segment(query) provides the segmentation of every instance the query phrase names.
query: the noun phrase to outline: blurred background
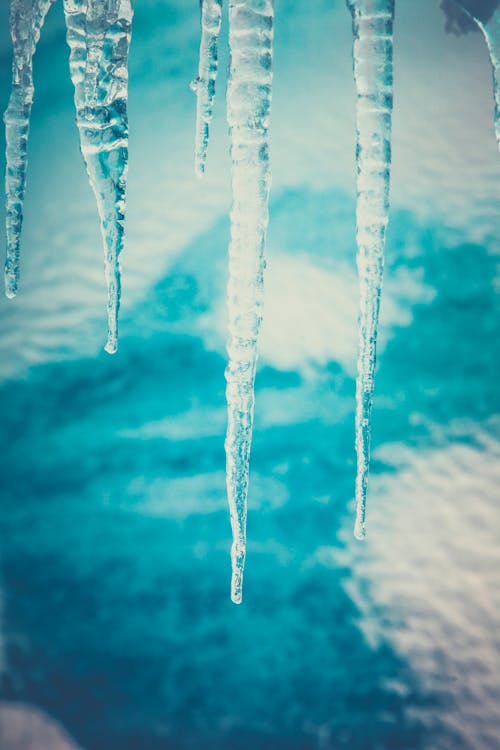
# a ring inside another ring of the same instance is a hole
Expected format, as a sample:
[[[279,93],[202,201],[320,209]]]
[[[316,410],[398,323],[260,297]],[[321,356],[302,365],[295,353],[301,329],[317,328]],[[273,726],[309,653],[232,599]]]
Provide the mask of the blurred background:
[[[357,292],[355,253],[354,93],[351,54],[351,19],[343,0],[276,0],[275,81],[272,115],[272,187],[265,311],[257,385],[244,604],[230,603],[230,531],[224,481],[225,296],[230,174],[224,95],[228,57],[225,18],[216,106],[206,177],[197,182],[193,168],[195,98],[188,85],[198,72],[199,4],[194,0],[137,0],[130,61],[130,167],[119,352],[113,358],[103,352],[106,329],[102,250],[96,209],[79,151],[61,3],[51,9],[35,59],[36,96],[32,115],[20,293],[15,300],[0,299],[0,676],[0,745],[3,750],[255,750],[493,750],[500,738],[500,533],[499,310],[500,158],[494,136],[491,68],[482,34],[451,35],[437,0],[397,0],[395,32],[395,93],[392,198],[380,337],[367,541],[353,539],[354,436]],[[11,63],[7,1],[0,2],[0,110],[7,107]]]

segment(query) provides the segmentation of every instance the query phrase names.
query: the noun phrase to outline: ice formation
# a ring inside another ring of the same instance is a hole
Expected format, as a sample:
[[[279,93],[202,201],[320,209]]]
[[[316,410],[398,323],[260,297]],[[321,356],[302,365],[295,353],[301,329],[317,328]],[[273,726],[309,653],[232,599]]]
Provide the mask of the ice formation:
[[[108,334],[105,349],[110,353],[116,352],[118,332],[118,313],[120,301],[120,275],[119,256],[123,247],[126,179],[128,160],[128,120],[127,116],[128,58],[133,10],[131,0],[64,0],[68,44],[70,48],[70,70],[75,90],[76,119],[80,135],[80,143],[90,182],[96,198],[101,224],[105,262],[105,274],[108,292],[107,310],[108,320]]]
[[[201,37],[199,59],[199,69],[198,76],[191,84],[193,90],[197,96],[196,125],[195,160],[195,171],[198,176],[202,175],[205,170],[209,137],[209,129],[212,118],[216,79],[218,68],[218,44],[222,15],[222,0],[201,0]]]
[[[258,338],[262,318],[264,259],[270,185],[269,150],[269,119],[272,89],[274,0],[229,0],[230,71],[227,92],[227,112],[230,135],[232,197],[228,292],[229,336],[226,374],[228,418],[226,442],[227,488],[233,538],[231,599],[241,603],[246,547],[247,502]],[[359,349],[356,394],[356,450],[357,456],[355,536],[365,536],[365,517],[377,335],[389,201],[393,83],[392,69],[394,0],[346,0],[353,17],[353,51],[356,103],[357,239],[360,288]],[[99,211],[104,248],[108,303],[108,352],[116,351],[120,285],[119,257],[123,246],[126,178],[128,161],[127,70],[133,11],[132,0],[63,0],[81,148]],[[29,121],[34,92],[32,62],[46,14],[55,0],[10,0],[10,26],[14,52],[12,91],[5,117],[7,148],[6,196],[7,254],[5,273],[6,295],[15,296],[19,278],[20,243],[26,176]],[[204,173],[218,66],[218,48],[223,0],[201,0],[201,38],[198,76],[192,85],[197,96],[195,166],[198,175]],[[477,23],[485,36],[493,66],[496,138],[500,147],[500,3],[495,0],[442,0],[442,7],[465,19],[459,8]]]
[[[485,38],[491,60],[493,72],[495,111],[494,122],[497,143],[500,149],[500,4],[494,1],[486,2],[480,2],[477,0],[454,0],[455,4],[477,23]]]
[[[230,137],[232,197],[231,220],[231,238],[229,250],[228,306],[229,332],[227,348],[229,361],[226,367],[228,423],[225,445],[227,491],[233,540],[231,551],[232,571],[231,598],[234,603],[241,603],[246,549],[247,502],[254,407],[254,386],[257,356],[257,342],[262,318],[263,296],[264,252],[267,228],[270,181],[268,129],[272,89],[272,61],[274,18],[274,0],[229,0],[229,31],[230,65],[227,93],[227,115]],[[217,69],[217,50],[221,19],[221,0],[202,0],[202,36],[200,50],[199,75],[193,86],[197,94],[197,116],[195,154],[196,172],[204,172]]]
[[[360,539],[365,536],[366,497],[370,455],[371,413],[373,400],[377,333],[383,272],[385,238],[388,219],[391,151],[391,130],[393,91],[392,61],[393,39],[394,0],[347,0],[353,16],[353,48],[354,74],[357,98],[356,107],[356,123],[357,201],[356,215],[358,252],[357,259],[360,293],[358,371],[356,389],[356,451],[357,455],[355,536]]]
[[[32,61],[47,12],[55,0],[11,0],[10,11],[10,29],[13,46],[12,89],[7,109],[4,116],[6,131],[6,229],[7,247],[5,269],[5,295],[10,298],[15,296],[18,289],[20,266],[20,241],[23,216],[23,205],[26,185],[27,155],[30,116],[34,92]]]
[[[268,221],[268,205],[270,186],[269,147],[269,119],[272,89],[272,63],[274,16],[274,0],[231,0],[229,7],[230,70],[227,93],[227,114],[230,132],[232,200],[229,258],[228,301],[229,335],[227,348],[229,360],[226,370],[227,389],[228,425],[225,445],[226,449],[227,488],[233,539],[231,554],[232,564],[231,599],[236,603],[241,603],[243,575],[246,551],[246,525],[250,451],[252,435],[254,404],[254,385],[257,355],[257,341],[262,318],[263,296],[264,251]]]
[[[108,332],[106,350],[112,354],[117,349],[117,326],[120,297],[120,280],[119,257],[123,245],[126,177],[128,158],[127,86],[128,82],[127,66],[132,17],[131,0],[63,0],[67,27],[67,37],[70,48],[70,70],[75,89],[76,118],[80,134],[80,143],[90,181],[97,201],[104,247],[106,281],[108,290]],[[5,269],[5,288],[7,297],[14,297],[18,288],[20,256],[20,239],[26,178],[29,120],[34,91],[32,69],[32,60],[46,14],[55,0],[10,0],[10,27],[14,50],[12,92],[5,116],[6,132],[6,219],[7,251]]]

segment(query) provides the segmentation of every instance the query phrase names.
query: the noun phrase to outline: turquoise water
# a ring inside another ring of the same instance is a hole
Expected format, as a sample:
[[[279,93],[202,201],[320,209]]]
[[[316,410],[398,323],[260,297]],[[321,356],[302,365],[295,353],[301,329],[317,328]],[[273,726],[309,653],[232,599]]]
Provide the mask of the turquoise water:
[[[98,349],[104,342],[104,290],[97,221],[77,149],[63,39],[57,10],[39,55],[38,107],[34,109],[25,233],[24,290],[14,303],[1,303],[0,451],[3,461],[0,543],[2,673],[0,703],[33,705],[62,724],[78,746],[90,750],[178,748],[388,749],[495,748],[498,736],[499,664],[498,426],[499,302],[497,290],[498,170],[490,113],[489,70],[477,37],[446,38],[435,8],[416,20],[408,3],[401,3],[400,105],[395,122],[395,172],[373,434],[374,454],[368,512],[369,539],[362,545],[352,539],[354,471],[354,394],[356,315],[352,126],[348,14],[342,4],[318,3],[314,15],[293,3],[283,7],[276,40],[275,165],[268,254],[266,316],[257,386],[244,605],[236,607],[229,601],[229,527],[224,478],[224,302],[228,183],[223,103],[220,95],[205,185],[191,178],[194,100],[187,86],[196,64],[197,10],[179,2],[150,2],[138,9],[131,72],[131,153],[128,245],[124,259],[124,300],[119,353],[113,358]],[[409,102],[420,90],[411,38],[418,22],[430,66],[441,55],[443,89],[409,116]],[[468,61],[468,72],[484,95],[471,123],[463,121],[478,91],[469,86],[461,104],[454,101],[453,56]],[[2,104],[8,95],[6,53],[2,58]],[[442,156],[439,138],[444,126],[448,151]],[[436,122],[435,140],[428,137],[429,122]],[[409,184],[413,158],[420,164]],[[302,50],[294,45],[301,28]]]

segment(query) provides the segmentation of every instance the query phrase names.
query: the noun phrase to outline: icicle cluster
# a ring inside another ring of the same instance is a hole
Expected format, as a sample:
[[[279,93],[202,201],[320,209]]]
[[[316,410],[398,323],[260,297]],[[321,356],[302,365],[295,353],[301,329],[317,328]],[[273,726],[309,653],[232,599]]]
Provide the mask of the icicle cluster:
[[[357,259],[360,288],[359,344],[356,396],[356,450],[357,456],[355,536],[360,539],[365,536],[366,497],[370,455],[371,416],[373,400],[377,333],[383,272],[385,238],[388,219],[391,149],[391,129],[393,94],[392,64],[394,0],[347,0],[353,16],[354,45],[353,49],[354,73],[357,97],[356,110],[357,207],[356,212],[358,255]]]
[[[20,270],[20,241],[23,216],[23,205],[26,185],[27,155],[30,117],[34,92],[32,60],[48,10],[55,0],[11,0],[10,11],[10,29],[13,46],[12,91],[4,118],[6,129],[6,228],[7,248],[5,268],[5,291],[7,297],[12,298],[17,294]]]
[[[264,259],[270,185],[269,150],[269,119],[272,89],[274,0],[229,0],[230,71],[227,92],[227,114],[230,134],[232,199],[228,292],[229,323],[227,381],[228,426],[226,439],[227,489],[233,537],[231,599],[241,603],[246,547],[247,502],[258,338],[262,318]],[[394,0],[346,0],[353,17],[353,51],[356,100],[357,241],[360,290],[359,349],[356,395],[356,445],[357,459],[355,536],[365,536],[365,517],[377,335],[389,201],[393,83],[392,71]],[[108,352],[116,351],[120,285],[119,257],[123,246],[126,178],[128,161],[127,70],[132,18],[132,0],[63,0],[81,148],[99,211],[104,248],[108,303]],[[47,11],[56,0],[10,0],[10,25],[14,51],[12,91],[5,117],[7,154],[6,192],[7,256],[5,270],[6,295],[15,296],[19,279],[20,241],[26,180],[29,121],[34,92],[32,62]],[[191,86],[197,95],[195,169],[198,175],[204,174],[218,65],[218,45],[222,13],[222,0],[201,0],[201,39],[198,76]],[[500,3],[485,5],[475,0],[452,0],[477,23],[485,36],[492,62],[495,88],[495,130],[500,147]]]
[[[132,18],[131,0],[63,0],[67,27],[67,37],[70,48],[70,70],[75,89],[76,118],[80,133],[80,143],[90,181],[97,200],[104,246],[105,272],[108,291],[108,334],[105,350],[113,354],[117,347],[117,327],[120,292],[119,256],[123,245],[126,177],[128,158],[127,86],[128,80],[127,68]],[[10,24],[14,50],[12,95],[5,115],[7,147],[6,193],[7,197],[7,255],[5,271],[6,293],[9,298],[16,294],[19,280],[20,239],[26,178],[28,129],[33,95],[32,59],[46,14],[55,0],[11,0]]]

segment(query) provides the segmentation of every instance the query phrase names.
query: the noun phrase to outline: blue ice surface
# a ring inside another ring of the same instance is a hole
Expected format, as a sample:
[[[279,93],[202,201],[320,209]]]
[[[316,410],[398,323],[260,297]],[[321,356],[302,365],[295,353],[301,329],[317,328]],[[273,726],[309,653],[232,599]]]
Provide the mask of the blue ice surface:
[[[433,748],[456,738],[439,717],[453,698],[424,687],[414,664],[385,639],[373,646],[361,633],[362,612],[348,591],[357,571],[348,564],[325,568],[314,552],[327,546],[342,550],[341,528],[351,523],[354,470],[354,374],[333,358],[312,375],[263,362],[258,373],[245,604],[235,608],[229,600],[229,525],[224,482],[224,353],[208,347],[199,323],[224,296],[225,277],[215,271],[224,267],[228,237],[228,220],[217,215],[208,229],[189,242],[164,274],[161,270],[141,301],[124,307],[120,353],[113,359],[104,353],[38,364],[0,384],[2,479],[0,516],[2,631],[7,666],[0,682],[0,700],[30,702],[58,719],[85,750],[156,750],[160,748],[223,750],[346,748],[353,750]],[[500,408],[497,375],[500,358],[498,297],[494,289],[495,261],[483,244],[444,239],[439,225],[398,208],[392,212],[388,244],[387,277],[424,268],[423,282],[435,291],[433,299],[411,303],[411,323],[394,327],[381,356],[374,421],[373,445],[402,441],[417,451],[433,445],[431,425],[444,428],[452,419],[486,420]],[[318,189],[299,185],[274,190],[271,208],[270,250],[332,267],[330,255],[354,267],[353,194],[338,188]],[[189,79],[189,64],[168,58],[168,76]],[[155,77],[146,56],[133,63],[146,81]],[[71,97],[46,104],[72,112]],[[375,457],[372,475],[393,470]],[[177,22],[175,3],[160,20]],[[392,615],[375,605],[375,614],[382,622]],[[5,65],[1,67],[2,95],[7,89]],[[38,201],[32,193],[30,210],[36,211]],[[152,13],[142,23],[157,25]],[[53,137],[48,124],[45,139]]]

